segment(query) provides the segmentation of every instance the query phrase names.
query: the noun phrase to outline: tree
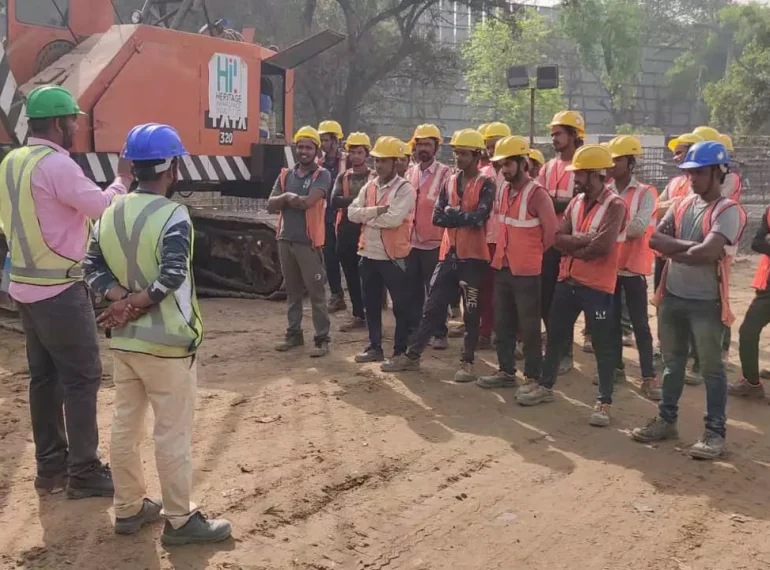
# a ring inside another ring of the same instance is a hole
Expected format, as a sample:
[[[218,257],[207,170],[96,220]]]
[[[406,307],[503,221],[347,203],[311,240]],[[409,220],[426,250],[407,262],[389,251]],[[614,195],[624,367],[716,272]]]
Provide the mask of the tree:
[[[505,122],[517,133],[528,133],[530,125],[530,95],[527,89],[512,94],[507,85],[506,70],[511,65],[533,66],[543,61],[543,54],[547,45],[553,38],[546,21],[533,10],[527,10],[518,14],[514,26],[501,20],[491,19],[476,26],[461,52],[464,63],[464,78],[469,90],[468,102],[478,106],[481,111],[480,121],[497,120]],[[538,134],[546,134],[546,125],[556,111],[563,109],[564,103],[561,89],[537,91],[535,105],[536,113],[535,122]]]

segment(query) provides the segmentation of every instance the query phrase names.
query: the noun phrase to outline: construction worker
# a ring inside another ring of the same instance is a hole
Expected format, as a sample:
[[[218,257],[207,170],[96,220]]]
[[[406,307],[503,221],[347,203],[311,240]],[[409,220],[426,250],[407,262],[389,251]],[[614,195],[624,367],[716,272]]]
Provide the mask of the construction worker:
[[[397,165],[397,175],[403,178],[406,177],[406,174],[411,165],[412,147],[413,146],[411,142],[407,143],[404,143],[405,154],[397,160],[396,167]]]
[[[450,168],[435,159],[441,140],[440,130],[434,124],[422,124],[416,127],[412,138],[418,162],[407,171],[407,179],[416,193],[416,205],[414,209],[414,220],[411,238],[411,248],[406,279],[413,288],[414,301],[421,311],[431,285],[431,281],[438,261],[444,228],[434,225],[433,212],[441,190],[450,175]],[[433,336],[433,349],[440,350],[448,349],[446,317],[443,322],[437,323]]]
[[[545,163],[545,158],[543,154],[540,150],[536,149],[531,149],[529,156],[529,176],[534,179],[538,178],[541,169]]]
[[[193,225],[186,207],[170,200],[179,177],[179,161],[187,153],[176,130],[169,126],[152,123],[135,127],[128,136],[122,157],[131,161],[138,181],[138,188],[124,199],[113,203],[104,213],[95,228],[84,265],[86,280],[91,288],[112,303],[99,317],[98,324],[112,329],[110,346],[113,354],[115,394],[111,444],[111,460],[115,484],[115,531],[120,534],[136,533],[145,524],[153,522],[161,516],[161,503],[147,498],[140,449],[148,403],[153,407],[156,460],[162,495],[162,507],[166,522],[161,541],[169,545],[219,541],[231,536],[231,524],[225,520],[207,520],[191,501],[193,467],[191,453],[197,381],[196,352],[202,340],[203,328],[192,275]]]
[[[622,354],[623,338],[621,319],[623,304],[627,307],[637,346],[642,377],[641,390],[650,400],[659,400],[661,392],[653,364],[653,343],[648,318],[647,276],[652,274],[654,255],[649,246],[649,240],[655,227],[657,200],[657,192],[655,188],[638,180],[635,175],[636,159],[644,154],[641,143],[637,136],[623,135],[610,140],[608,147],[615,164],[608,173],[612,179],[608,186],[625,201],[628,213],[625,241],[622,246],[618,263],[618,274],[613,307],[616,374],[619,380],[625,379],[625,367]]]
[[[479,170],[483,173],[491,176],[493,171],[493,167],[490,160],[491,156],[486,149],[481,153],[479,164]],[[489,127],[490,123],[482,123],[476,130],[485,138],[487,128]],[[460,131],[456,131],[452,134],[455,136]],[[453,143],[450,141],[450,145]]]
[[[351,167],[337,176],[331,200],[337,214],[336,222],[337,234],[336,240],[337,248],[337,257],[344,273],[352,308],[352,319],[340,326],[340,332],[346,332],[366,328],[365,313],[359,270],[358,242],[360,238],[361,225],[348,220],[347,209],[373,174],[366,164],[371,148],[370,138],[366,133],[354,132],[348,136],[345,147]]]
[[[316,164],[315,156],[322,143],[316,128],[304,126],[295,133],[293,140],[296,146],[298,164],[292,169],[283,168],[275,183],[267,205],[268,212],[279,213],[278,232],[278,244],[279,256],[287,294],[287,309],[288,326],[284,341],[276,346],[276,350],[284,352],[305,344],[302,328],[303,297],[306,291],[310,298],[314,331],[314,346],[310,353],[310,357],[321,357],[328,354],[330,321],[326,300],[324,258],[326,194],[331,185],[329,171]]]
[[[396,321],[393,355],[403,354],[407,348],[409,334],[416,327],[420,308],[413,300],[414,291],[407,279],[409,260],[410,241],[416,196],[411,184],[396,174],[396,162],[404,153],[404,143],[393,137],[379,137],[370,153],[375,159],[377,177],[366,184],[348,208],[348,216],[351,222],[362,224],[362,233],[359,247],[360,267],[369,336],[369,346],[354,358],[357,363],[379,362],[385,360],[382,345],[382,309],[383,289],[387,289],[393,303],[393,311]]]
[[[727,381],[720,353],[723,325],[730,326],[734,319],[729,302],[729,281],[730,265],[746,221],[745,214],[738,203],[721,196],[720,190],[729,166],[729,155],[721,142],[706,141],[693,144],[679,168],[689,174],[693,194],[676,203],[663,218],[650,240],[650,246],[659,251],[668,259],[655,300],[659,310],[658,320],[665,366],[659,414],[644,427],[633,430],[632,435],[637,441],[648,442],[677,437],[678,402],[682,392],[691,331],[694,335],[706,388],[705,432],[699,441],[690,448],[689,453],[694,458],[710,459],[722,456],[725,446]]]
[[[549,320],[547,346],[541,382],[523,387],[517,394],[517,400],[521,405],[530,406],[554,400],[553,387],[557,379],[559,363],[567,351],[576,319],[582,310],[591,329],[599,379],[598,401],[589,419],[591,425],[603,427],[609,425],[616,357],[612,337],[613,308],[617,277],[617,267],[625,232],[627,211],[624,200],[605,186],[608,169],[613,168],[613,161],[609,150],[599,145],[586,145],[577,150],[567,172],[574,172],[574,182],[578,195],[571,200],[565,212],[555,239],[556,246],[563,252],[560,272]]]
[[[579,111],[567,110],[557,113],[549,124],[553,147],[557,153],[556,157],[548,161],[540,172],[537,180],[540,185],[546,188],[552,198],[557,216],[561,219],[574,194],[574,173],[569,168],[575,153],[583,144],[585,136],[585,121]],[[549,325],[549,316],[560,269],[561,251],[556,247],[551,247],[544,253],[542,275],[542,316],[547,332]],[[559,367],[559,374],[563,374],[572,369],[573,363],[572,341],[570,341],[568,350],[564,355]]]
[[[329,314],[345,310],[347,308],[342,287],[341,265],[336,252],[336,223],[337,213],[331,201],[328,200],[325,218],[325,240],[323,250],[326,273],[331,295],[328,304]],[[330,173],[331,182],[326,193],[327,198],[331,196],[337,176],[347,170],[348,166],[347,156],[342,152],[341,147],[344,136],[340,125],[337,121],[327,120],[319,123],[318,132],[321,138],[321,145],[322,157],[318,164]]]
[[[738,173],[733,170],[733,166],[731,164],[731,170],[727,175],[721,189],[722,196],[733,200],[740,203],[742,191],[742,182]],[[734,147],[732,139],[728,134],[719,134],[718,141],[723,144],[732,157],[734,152]]]
[[[95,319],[90,297],[82,278],[81,262],[86,253],[89,219],[97,219],[116,196],[125,194],[133,179],[127,161],[118,161],[118,178],[104,191],[90,180],[68,154],[78,130],[77,120],[81,112],[73,96],[60,86],[42,86],[28,93],[26,109],[30,135],[27,146],[11,150],[0,166],[0,225],[9,244],[9,294],[16,301],[26,336],[26,349],[30,375],[29,398],[37,471],[34,486],[41,492],[66,487],[69,498],[114,496],[110,469],[100,461],[98,453],[97,398],[102,372]]]
[[[479,288],[490,261],[489,250],[486,243],[486,224],[493,208],[495,193],[495,180],[480,173],[478,166],[481,153],[485,147],[483,138],[477,130],[467,129],[457,134],[452,146],[459,171],[453,174],[442,188],[433,213],[434,224],[445,229],[438,263],[431,284],[430,291],[419,327],[407,352],[382,365],[382,371],[393,372],[419,369],[421,355],[428,343],[433,332],[445,321],[448,307],[458,288],[463,290],[465,335],[460,368],[454,377],[456,382],[471,382],[476,380],[473,365],[478,336],[479,317],[478,304]]]
[[[500,369],[495,375],[478,378],[477,383],[483,388],[516,387],[516,364],[514,356],[517,335],[523,339],[525,360],[524,367],[525,383],[535,382],[540,378],[542,369],[542,347],[540,333],[541,274],[543,253],[553,244],[558,224],[552,201],[546,190],[528,175],[529,145],[523,137],[509,136],[499,141],[492,156],[493,163],[499,164],[506,182],[503,186],[499,210],[500,224],[491,266],[495,269],[495,344]]]

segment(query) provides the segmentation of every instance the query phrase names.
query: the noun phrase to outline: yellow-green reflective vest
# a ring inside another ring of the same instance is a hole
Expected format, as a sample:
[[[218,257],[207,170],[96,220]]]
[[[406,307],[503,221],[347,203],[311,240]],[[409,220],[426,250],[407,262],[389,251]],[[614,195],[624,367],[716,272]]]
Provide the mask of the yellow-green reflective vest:
[[[122,287],[133,292],[138,292],[146,288],[158,278],[161,256],[162,236],[165,226],[176,210],[185,207],[159,195],[140,193],[134,193],[113,202],[104,212],[99,223],[98,241],[106,263]],[[191,234],[190,251],[188,258],[188,283],[169,295],[158,305],[153,306],[145,315],[121,328],[112,330],[111,349],[143,353],[166,358],[185,357],[194,353],[202,341],[203,327],[193,281],[192,264],[193,239]]]
[[[10,245],[11,261],[10,278],[12,282],[44,286],[52,286],[75,282],[81,280],[83,276],[81,264],[83,260],[73,260],[60,255],[49,248],[44,238],[35,209],[32,191],[31,177],[35,168],[44,157],[54,152],[52,148],[42,145],[17,148],[10,152],[0,165],[0,225]],[[89,229],[84,227],[85,233]]]

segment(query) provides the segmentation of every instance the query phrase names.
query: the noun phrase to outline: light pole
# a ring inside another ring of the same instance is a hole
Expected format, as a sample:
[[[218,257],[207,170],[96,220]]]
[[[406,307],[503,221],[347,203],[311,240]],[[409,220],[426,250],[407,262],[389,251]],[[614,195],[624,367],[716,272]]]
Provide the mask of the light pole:
[[[529,74],[529,70],[527,66],[513,66],[509,67],[506,74],[508,87],[513,92],[522,89],[530,89],[530,144],[534,145],[535,123],[535,91],[545,89],[554,89],[559,87],[559,70],[558,65],[543,65],[536,68],[536,79],[534,87],[532,86]]]

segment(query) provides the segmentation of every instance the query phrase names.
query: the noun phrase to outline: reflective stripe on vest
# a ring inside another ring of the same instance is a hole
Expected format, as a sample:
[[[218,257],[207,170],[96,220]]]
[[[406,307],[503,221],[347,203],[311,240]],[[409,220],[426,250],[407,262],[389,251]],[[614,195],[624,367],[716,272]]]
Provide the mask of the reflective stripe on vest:
[[[636,238],[626,240],[621,250],[618,265],[619,271],[625,270],[640,275],[651,275],[653,268],[654,254],[649,245],[649,240],[656,227],[655,223],[657,206],[657,194],[654,187],[640,183],[635,186],[627,188],[621,196],[626,203],[628,210],[627,221],[633,220],[637,215],[642,197],[648,192],[652,193],[654,204],[650,219],[643,234]]]
[[[459,259],[478,259],[490,261],[490,254],[486,239],[486,222],[481,228],[473,227],[445,228],[438,259],[443,260],[450,251],[454,249]],[[460,198],[458,191],[458,173],[451,176],[447,185],[447,195],[449,204],[455,207],[460,206],[462,212],[474,212],[478,206],[483,185],[491,178],[479,174],[471,180],[467,181]]]
[[[674,178],[669,182],[669,190],[668,195],[669,199],[681,198],[690,194],[691,189],[689,177],[688,175],[681,175]]]
[[[770,279],[770,256],[764,254],[761,255],[759,264],[752,282],[751,287],[759,291],[764,291],[768,290],[768,282]],[[766,224],[770,227],[770,208],[768,208],[765,213]]]
[[[414,219],[412,241],[417,244],[430,245],[434,248],[439,246],[443,236],[444,228],[433,225],[433,210],[440,195],[441,188],[450,175],[450,168],[442,163],[435,161],[436,169],[434,173],[428,177],[425,185],[420,185],[421,170],[418,164],[412,166],[405,176],[411,183],[417,195],[414,213]]]
[[[410,249],[410,238],[412,231],[412,217],[411,213],[406,216],[401,224],[395,228],[380,228],[379,230],[384,250],[389,259],[393,260],[408,257]],[[379,187],[377,178],[373,178],[361,190],[364,194],[364,203],[366,207],[389,205],[391,193],[395,195],[408,183],[404,181],[394,190],[392,184],[387,188],[379,200],[376,198]],[[363,252],[365,245],[365,231],[362,230],[359,240],[359,250]]]
[[[325,216],[326,199],[318,200],[315,205],[305,211],[306,227],[306,231],[313,247],[323,247],[325,240]],[[285,192],[286,184],[286,179],[289,172],[289,168],[283,168],[279,176],[279,182],[282,194]],[[277,236],[280,236],[283,223],[283,211],[280,211],[278,221]],[[312,175],[311,184],[316,181],[321,172],[321,168],[317,168]]]
[[[350,182],[349,178],[354,172],[352,168],[345,171],[342,178],[342,196],[347,199],[350,195]],[[344,210],[347,208],[337,209],[337,214],[335,224],[335,228],[339,229],[338,228],[344,217]],[[369,179],[371,180],[375,176],[373,172],[369,171]]]
[[[562,201],[572,200],[574,193],[574,172],[567,171],[565,166],[565,170],[560,173],[556,166],[557,162],[564,162],[557,158],[553,158],[546,163],[544,175],[545,187],[551,197],[557,200]],[[563,185],[565,174],[568,175],[566,187]]]
[[[492,244],[496,243],[499,233],[503,207],[503,195],[507,185],[508,185],[501,170],[497,173],[493,167],[491,176],[495,181],[495,198],[493,204],[493,208],[487,223],[487,243]]]
[[[508,183],[503,190],[502,208],[505,208],[505,215],[501,215],[501,224],[494,258],[491,265],[496,269],[501,269],[506,264],[512,275],[527,276],[540,275],[542,270],[543,246],[543,237],[540,219],[529,214],[529,202],[533,194],[538,191],[545,191],[534,181],[530,181],[511,201],[510,197],[511,187]]]

